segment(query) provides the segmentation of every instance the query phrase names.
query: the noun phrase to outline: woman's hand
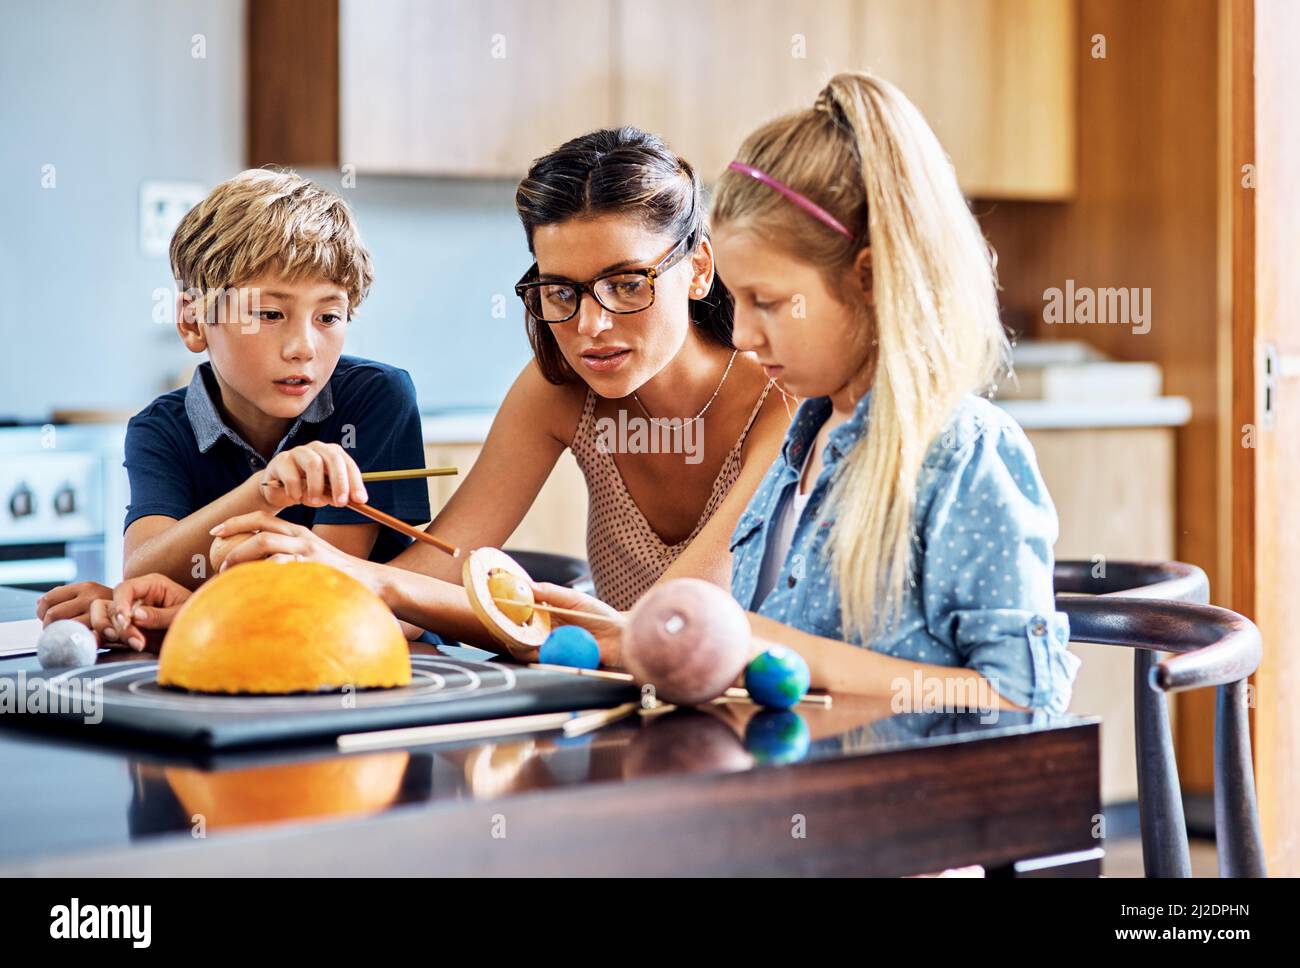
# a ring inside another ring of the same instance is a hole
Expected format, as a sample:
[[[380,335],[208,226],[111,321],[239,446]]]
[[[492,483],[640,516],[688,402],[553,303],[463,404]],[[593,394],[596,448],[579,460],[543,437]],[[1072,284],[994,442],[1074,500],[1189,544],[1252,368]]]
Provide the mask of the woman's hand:
[[[587,629],[595,638],[599,647],[602,666],[621,667],[622,630],[627,620],[624,614],[596,598],[566,586],[549,583],[530,582],[535,601],[543,604],[590,613],[592,617],[590,621],[566,615],[550,614],[553,626],[576,625]]]
[[[76,620],[87,626],[91,626],[91,606],[97,600],[106,600],[112,598],[112,588],[92,581],[84,581],[53,588],[38,599],[36,605],[36,615],[45,627],[55,621],[66,619]]]
[[[260,511],[232,517],[209,532],[216,537],[229,538],[237,534],[248,533],[253,535],[229,552],[221,566],[221,572],[238,563],[269,558],[273,560],[311,560],[332,566],[360,580],[374,591],[379,592],[373,563],[344,553],[308,528],[283,520],[268,512]]]
[[[274,509],[297,505],[346,507],[353,498],[364,503],[368,498],[360,469],[350,455],[339,445],[315,441],[283,452],[275,456],[260,475],[259,488],[264,501]]]
[[[90,624],[100,642],[109,647],[128,647],[138,651],[158,651],[162,638],[178,610],[192,594],[189,590],[161,574],[151,574],[126,580],[114,588],[109,599],[97,599],[91,603]]]

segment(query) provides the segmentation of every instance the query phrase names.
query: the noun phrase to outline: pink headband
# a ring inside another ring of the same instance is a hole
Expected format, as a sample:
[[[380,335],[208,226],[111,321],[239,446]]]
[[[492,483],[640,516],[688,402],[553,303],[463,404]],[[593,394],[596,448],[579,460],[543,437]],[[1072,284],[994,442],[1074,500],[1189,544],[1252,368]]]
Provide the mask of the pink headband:
[[[732,161],[727,168],[747,174],[781,194],[808,213],[847,238],[853,239],[852,233],[830,213],[805,196],[782,183],[766,173],[750,165],[737,161]]]

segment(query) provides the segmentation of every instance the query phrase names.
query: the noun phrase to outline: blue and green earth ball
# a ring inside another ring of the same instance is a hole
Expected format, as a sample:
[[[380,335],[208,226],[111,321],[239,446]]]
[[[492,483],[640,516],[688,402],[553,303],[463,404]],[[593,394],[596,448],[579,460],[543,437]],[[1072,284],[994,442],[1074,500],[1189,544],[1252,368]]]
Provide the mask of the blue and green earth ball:
[[[745,731],[745,746],[757,763],[764,765],[786,764],[800,761],[808,754],[811,743],[810,730],[804,720],[796,711],[765,709],[756,713],[747,723]]]
[[[772,646],[751,661],[745,669],[745,686],[754,702],[771,709],[789,709],[803,698],[810,686],[810,672],[807,663],[797,651],[780,646]]]

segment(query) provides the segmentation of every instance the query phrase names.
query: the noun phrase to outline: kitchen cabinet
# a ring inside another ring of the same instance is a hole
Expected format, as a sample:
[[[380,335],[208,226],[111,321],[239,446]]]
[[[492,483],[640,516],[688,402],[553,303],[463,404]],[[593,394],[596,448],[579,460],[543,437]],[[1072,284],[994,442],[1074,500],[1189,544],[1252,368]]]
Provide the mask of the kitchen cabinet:
[[[710,183],[734,157],[745,136],[764,122],[811,103],[827,76],[856,64],[854,32],[858,4],[852,0],[826,0],[814,3],[767,0],[658,0],[654,3],[615,0],[614,76],[616,120],[658,133]]]
[[[866,68],[899,86],[926,116],[952,160],[965,194],[978,197],[1063,198],[1074,188],[1074,99],[1077,38],[1075,0],[827,0],[813,4],[777,0],[662,0],[654,4],[617,0],[614,51],[617,120],[659,132],[711,182],[733,157],[746,134],[782,113],[810,105],[829,75],[850,68]]]
[[[931,120],[970,197],[1041,199],[1066,198],[1074,191],[1076,65],[1083,38],[1074,0],[659,0],[263,0],[250,6],[249,163],[353,166],[356,173],[519,178],[535,158],[585,131],[624,122],[657,132],[710,183],[733,156],[744,136],[764,121],[810,103],[828,76],[840,70],[865,67],[898,84]],[[320,70],[287,70],[304,56],[289,26],[303,17],[328,26],[327,7],[339,26],[311,44]]]
[[[1099,568],[1112,560],[1169,560],[1175,558],[1175,428],[1171,426],[1134,426],[1130,427],[1044,427],[1026,430],[1057,512],[1061,530],[1054,550],[1057,559],[1092,561]],[[1083,660],[1075,681],[1069,712],[1080,715],[1100,715],[1103,719],[1101,742],[1102,803],[1123,803],[1137,800],[1132,649],[1076,643],[1070,647]],[[1176,709],[1170,702],[1171,724]]]
[[[1075,182],[1076,77],[1078,58],[1088,42],[1080,28],[1075,0],[862,0],[855,4],[857,53],[860,64],[901,87],[931,124],[953,163],[966,196],[987,198],[1062,199],[1073,195]]]
[[[608,125],[611,115],[608,45],[611,7],[603,0],[340,0],[340,164],[354,164],[360,172],[517,178],[526,171],[532,159],[584,131]]]

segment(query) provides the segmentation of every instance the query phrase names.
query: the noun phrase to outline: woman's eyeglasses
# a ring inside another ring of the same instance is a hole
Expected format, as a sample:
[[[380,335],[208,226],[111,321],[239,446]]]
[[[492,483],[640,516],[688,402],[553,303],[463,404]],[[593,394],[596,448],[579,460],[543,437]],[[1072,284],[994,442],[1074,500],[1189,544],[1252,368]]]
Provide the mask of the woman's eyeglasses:
[[[566,280],[537,280],[538,267],[535,262],[515,286],[515,291],[532,317],[550,324],[559,324],[573,318],[579,311],[582,293],[589,293],[606,311],[617,314],[628,314],[642,311],[653,305],[655,294],[655,280],[681,261],[688,252],[689,235],[678,242],[662,260],[651,268],[622,270],[598,277],[585,283]]]

